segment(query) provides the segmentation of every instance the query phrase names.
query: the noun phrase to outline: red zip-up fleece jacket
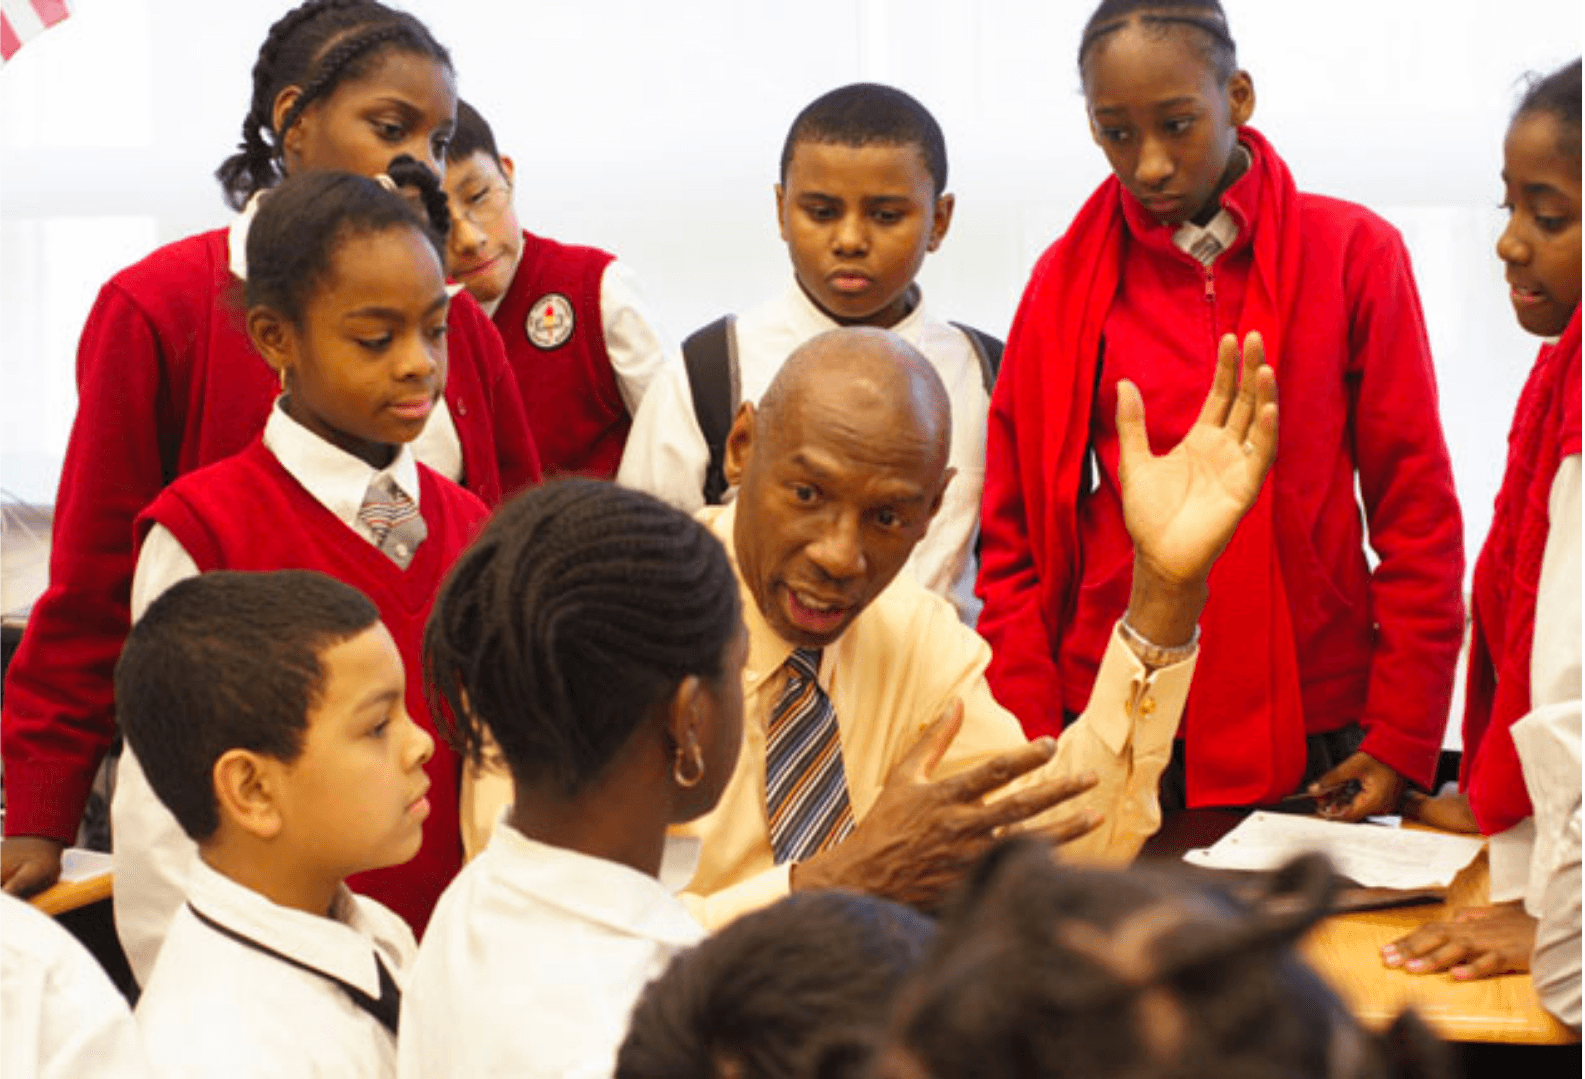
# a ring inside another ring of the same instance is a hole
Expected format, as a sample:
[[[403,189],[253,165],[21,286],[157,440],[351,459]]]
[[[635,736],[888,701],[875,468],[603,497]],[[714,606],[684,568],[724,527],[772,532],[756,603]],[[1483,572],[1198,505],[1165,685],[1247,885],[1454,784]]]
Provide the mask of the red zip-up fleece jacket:
[[[545,474],[614,479],[631,423],[606,347],[601,299],[603,275],[615,256],[596,248],[563,244],[525,231],[521,257],[512,281],[493,315],[522,394],[525,413],[536,440]]]
[[[1238,239],[1208,270],[1172,244],[1172,233],[1110,177],[1037,265],[1016,317],[991,409],[982,526],[981,631],[994,648],[988,678],[995,694],[1034,735],[1053,733],[1086,703],[1110,628],[1128,605],[1132,563],[1117,484],[1116,384],[1126,376],[1142,389],[1154,452],[1165,453],[1187,433],[1209,388],[1221,334],[1263,331],[1279,385],[1279,454],[1261,497],[1212,573],[1199,665],[1184,720],[1190,805],[1259,803],[1291,791],[1304,770],[1304,736],[1360,721],[1366,732],[1362,750],[1423,785],[1434,776],[1463,626],[1461,526],[1421,310],[1403,243],[1395,230],[1361,206],[1296,191],[1286,167],[1257,131],[1239,132],[1254,162],[1222,199],[1239,226]],[[1243,727],[1223,703],[1230,700],[1267,714]],[[1080,493],[1089,451],[1098,464],[1094,490]],[[1363,551],[1366,523],[1379,563],[1373,572]],[[1196,776],[1199,759],[1213,761],[1214,782]]]
[[[7,676],[0,720],[0,754],[4,761],[7,835],[40,835],[68,841],[75,837],[95,769],[115,734],[112,673],[129,625],[134,519],[175,478],[237,453],[260,435],[279,389],[277,377],[252,346],[244,327],[242,284],[229,270],[228,229],[218,229],[169,244],[116,275],[102,288],[80,338],[77,375],[79,403],[64,463],[55,512],[49,588],[34,609]],[[538,456],[498,334],[473,299],[459,293],[450,305],[446,399],[461,442],[466,486],[489,506],[540,478]]]
[[[404,570],[317,501],[259,440],[240,454],[190,474],[168,487],[137,521],[138,547],[155,521],[167,528],[203,573],[218,570],[261,571],[300,569],[320,571],[362,591],[375,603],[400,652],[407,675],[405,701],[409,716],[435,738],[435,751],[424,767],[432,783],[420,852],[408,863],[354,875],[347,884],[393,909],[421,934],[439,895],[463,864],[459,819],[460,761],[436,730],[427,705],[421,655],[424,628],[436,594],[448,569],[481,529],[490,512],[481,501],[423,465],[419,465],[419,509],[429,531]]]

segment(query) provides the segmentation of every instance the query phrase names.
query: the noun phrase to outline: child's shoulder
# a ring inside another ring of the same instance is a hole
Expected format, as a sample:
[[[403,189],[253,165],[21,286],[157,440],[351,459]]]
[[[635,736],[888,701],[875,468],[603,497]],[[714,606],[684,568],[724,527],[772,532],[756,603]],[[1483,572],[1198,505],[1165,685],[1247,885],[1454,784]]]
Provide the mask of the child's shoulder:
[[[192,235],[164,245],[114,275],[110,282],[125,292],[150,300],[179,299],[197,294],[208,300],[208,289],[229,277],[228,229],[221,228]]]
[[[1357,251],[1362,245],[1374,248],[1403,247],[1403,240],[1400,231],[1384,218],[1362,204],[1330,196],[1309,192],[1299,192],[1298,201],[1307,242],[1332,242]]]
[[[528,261],[530,256],[582,263],[596,263],[602,266],[617,257],[610,252],[594,246],[569,243],[533,233],[525,229],[523,233],[523,250],[524,262]]]

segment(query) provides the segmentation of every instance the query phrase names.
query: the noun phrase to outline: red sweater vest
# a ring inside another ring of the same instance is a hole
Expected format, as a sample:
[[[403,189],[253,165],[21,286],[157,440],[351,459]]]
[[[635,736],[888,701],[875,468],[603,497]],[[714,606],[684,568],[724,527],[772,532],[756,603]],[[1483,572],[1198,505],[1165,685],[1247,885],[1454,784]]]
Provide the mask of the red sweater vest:
[[[230,274],[226,229],[180,239],[116,275],[103,287],[82,333],[78,355],[79,404],[65,459],[55,510],[50,587],[33,611],[24,639],[7,674],[0,730],[7,793],[6,833],[74,838],[96,765],[115,735],[111,673],[128,628],[134,518],[176,477],[230,456],[258,438],[279,389],[275,376],[252,347],[243,326],[241,284]],[[538,460],[499,336],[472,298],[459,294],[451,303],[447,400],[461,442],[467,486],[489,505],[539,478]]]
[[[605,479],[614,478],[632,421],[619,390],[605,342],[601,297],[603,274],[615,256],[595,248],[563,244],[525,232],[521,257],[514,278],[494,314],[494,322],[506,346],[545,475],[581,475]]]
[[[292,477],[259,440],[239,454],[186,476],[167,488],[137,520],[139,544],[155,521],[166,527],[204,573],[215,570],[269,571],[283,569],[315,569],[361,590],[373,600],[400,650],[407,673],[406,704],[412,719],[435,736],[436,750],[425,768],[432,782],[421,850],[409,863],[353,876],[348,885],[390,907],[421,933],[440,894],[462,865],[459,823],[459,762],[431,720],[423,685],[421,651],[424,626],[445,573],[483,525],[489,511],[477,498],[421,465],[419,505],[429,532],[405,571],[330,512]]]
[[[1266,490],[1213,572],[1200,664],[1183,725],[1189,745],[1189,803],[1258,802],[1287,792],[1303,770],[1303,736],[1360,721],[1367,731],[1363,749],[1422,784],[1434,774],[1462,629],[1460,524],[1426,336],[1406,253],[1397,232],[1360,206],[1295,191],[1287,169],[1258,133],[1245,129],[1256,163],[1223,197],[1240,237],[1209,271],[1171,244],[1171,233],[1110,178],[1038,263],[1016,318],[990,413],[982,522],[981,631],[993,647],[990,686],[1033,736],[1060,731],[1063,710],[1084,709],[1113,622],[1127,607],[1133,564],[1117,486],[1116,383],[1125,376],[1141,387],[1155,452],[1166,452],[1188,432],[1209,386],[1220,334],[1262,330],[1278,380],[1281,449]],[[1217,693],[1259,707],[1271,692],[1269,721],[1260,730],[1223,727],[1223,715],[1195,708],[1214,682]],[[1363,552],[1364,528],[1354,490],[1356,474],[1380,565],[1371,573]],[[1092,447],[1100,466],[1095,490],[1079,494],[1084,453]],[[1211,784],[1196,782],[1196,741],[1215,757]]]

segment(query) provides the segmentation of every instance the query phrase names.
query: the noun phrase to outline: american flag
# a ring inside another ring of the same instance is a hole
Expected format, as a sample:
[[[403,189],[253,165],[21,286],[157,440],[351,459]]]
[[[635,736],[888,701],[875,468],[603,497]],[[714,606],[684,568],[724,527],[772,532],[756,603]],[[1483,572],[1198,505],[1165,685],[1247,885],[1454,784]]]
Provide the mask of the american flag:
[[[8,62],[24,43],[41,32],[65,19],[70,13],[69,0],[0,0],[0,63]]]

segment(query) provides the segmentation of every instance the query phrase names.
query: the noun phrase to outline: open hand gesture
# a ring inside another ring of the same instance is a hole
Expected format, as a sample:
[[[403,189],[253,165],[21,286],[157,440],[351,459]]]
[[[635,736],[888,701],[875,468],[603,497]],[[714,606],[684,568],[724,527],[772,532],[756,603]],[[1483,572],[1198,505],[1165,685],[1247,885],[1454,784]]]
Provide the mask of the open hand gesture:
[[[1141,562],[1160,579],[1179,584],[1203,581],[1256,497],[1277,453],[1277,410],[1274,372],[1264,361],[1263,341],[1258,333],[1250,333],[1243,343],[1241,371],[1237,338],[1230,334],[1221,339],[1215,378],[1197,420],[1183,440],[1167,454],[1159,457],[1150,452],[1143,402],[1137,387],[1125,380],[1118,384],[1117,425],[1120,452],[1119,475],[1126,527],[1136,546],[1136,566]]]

